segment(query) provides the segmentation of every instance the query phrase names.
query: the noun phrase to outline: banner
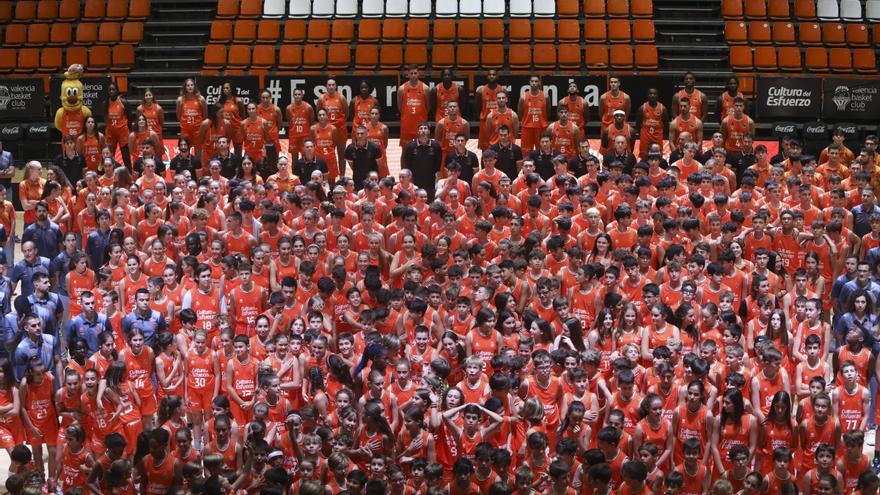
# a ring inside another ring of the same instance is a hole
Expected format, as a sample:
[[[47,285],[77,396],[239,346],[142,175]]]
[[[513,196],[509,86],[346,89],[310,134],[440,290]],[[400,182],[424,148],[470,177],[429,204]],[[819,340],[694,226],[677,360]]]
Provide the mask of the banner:
[[[199,75],[196,79],[196,83],[202,95],[206,99],[208,106],[217,103],[222,91],[222,86],[225,81],[230,80],[237,96],[244,101],[245,105],[252,101],[259,103],[260,84],[258,76],[209,76]]]
[[[577,94],[585,99],[590,109],[590,121],[598,120],[598,105],[600,96],[606,91],[606,78],[602,76],[543,76],[542,80],[544,93],[549,97],[551,107],[548,111],[548,117],[550,121],[556,120],[556,109],[560,100],[568,95],[568,87],[571,81],[576,82],[579,90]],[[512,75],[510,76],[500,76],[498,81],[507,91],[509,98],[509,106],[517,111],[520,95],[529,90],[529,75]],[[487,83],[487,78],[481,75],[474,78],[474,84],[475,88]],[[479,109],[472,109],[467,118],[474,122],[479,120]]]
[[[820,110],[820,80],[813,78],[770,78],[759,77],[757,81],[756,96],[756,116],[761,119],[785,119],[814,120],[818,118]]]
[[[395,76],[341,76],[333,78],[337,84],[337,90],[349,101],[359,93],[359,85],[362,80],[368,81],[374,88],[372,94],[379,100],[382,121],[394,121],[398,119],[396,100],[396,93],[399,79]],[[314,107],[317,101],[326,91],[326,83],[329,78],[322,76],[280,76],[268,75],[264,77],[265,85],[272,97],[272,102],[283,110],[292,102],[292,91],[296,88],[302,88],[304,92],[304,100]]]
[[[868,79],[851,79],[829,78],[824,80],[824,101],[822,113],[824,119],[842,119],[862,121],[875,121],[880,110],[880,81]]]
[[[97,123],[103,123],[107,108],[108,94],[109,85],[112,80],[108,77],[83,77],[79,80],[83,83],[84,90],[83,99],[83,104],[90,109],[92,114],[95,118]],[[50,118],[54,119],[56,110],[61,106],[61,84],[64,79],[63,77],[53,77],[50,82]]]
[[[27,121],[45,118],[45,97],[42,80],[37,78],[1,78],[0,83],[0,121],[9,122]]]
[[[830,135],[831,127],[827,124],[823,122],[811,122],[804,125],[802,145],[803,152],[811,155],[818,156],[820,152],[830,141]]]

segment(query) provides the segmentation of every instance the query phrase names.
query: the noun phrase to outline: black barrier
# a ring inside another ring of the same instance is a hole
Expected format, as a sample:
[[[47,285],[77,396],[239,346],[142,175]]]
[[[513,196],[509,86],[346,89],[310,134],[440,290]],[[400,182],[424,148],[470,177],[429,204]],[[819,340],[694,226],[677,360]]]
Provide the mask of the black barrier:
[[[36,120],[45,118],[45,98],[43,80],[36,78],[2,78],[0,82],[0,121],[7,122],[16,122]]]
[[[822,112],[823,117],[827,119],[843,119],[861,121],[875,121],[880,110],[880,80],[868,79],[851,79],[829,78],[824,80],[824,100]]]
[[[834,130],[842,131],[844,135],[844,144],[851,150],[858,150],[861,146],[862,143],[860,137],[859,128],[855,123],[845,122],[841,122],[834,125]]]
[[[815,120],[819,117],[820,109],[820,80],[815,78],[798,78],[758,77],[756,91],[756,114],[759,119],[777,119]]]
[[[199,75],[196,79],[196,84],[205,100],[209,105],[217,103],[222,92],[222,86],[225,81],[229,80],[232,84],[236,92],[236,96],[241,97],[245,104],[253,101],[259,104],[260,81],[258,76],[209,76]]]
[[[1,126],[0,127],[0,138],[5,143],[3,144],[13,141],[19,141],[24,138],[25,130],[22,124],[6,124]]]
[[[272,97],[272,102],[283,110],[292,102],[292,89],[299,88],[304,89],[304,100],[314,106],[319,98],[326,93],[326,83],[329,78],[322,76],[280,76],[268,75],[264,77],[265,85]],[[395,76],[340,76],[333,79],[337,82],[338,91],[349,101],[359,92],[359,84],[361,80],[368,80],[374,87],[374,94],[379,102],[382,121],[397,120],[396,93],[399,79]]]
[[[606,91],[606,78],[602,76],[543,76],[542,80],[544,92],[549,98],[551,106],[548,117],[549,121],[554,121],[559,101],[568,95],[568,87],[571,81],[576,81],[579,90],[578,94],[586,100],[590,110],[590,121],[596,121],[598,117],[598,104],[600,96]],[[498,82],[507,90],[509,98],[509,106],[517,111],[520,96],[530,88],[529,82],[530,76],[526,75],[499,76]],[[487,80],[484,76],[476,76],[474,82],[475,88],[486,84]],[[478,121],[480,109],[472,109],[469,118],[473,121]]]
[[[83,104],[90,109],[92,114],[98,123],[102,123],[107,109],[108,93],[111,78],[107,77],[83,77],[79,79],[83,84],[84,89],[83,94]],[[61,107],[61,84],[65,79],[62,77],[53,77],[50,82],[50,98],[51,118],[54,118],[57,109]]]
[[[800,132],[800,125],[794,122],[778,122],[773,125],[772,132],[773,136],[778,140],[781,140],[786,137],[799,138]]]
[[[827,124],[823,122],[812,122],[805,125],[803,135],[803,148],[804,152],[818,157],[819,152],[827,145],[830,139],[830,135],[831,127]]]

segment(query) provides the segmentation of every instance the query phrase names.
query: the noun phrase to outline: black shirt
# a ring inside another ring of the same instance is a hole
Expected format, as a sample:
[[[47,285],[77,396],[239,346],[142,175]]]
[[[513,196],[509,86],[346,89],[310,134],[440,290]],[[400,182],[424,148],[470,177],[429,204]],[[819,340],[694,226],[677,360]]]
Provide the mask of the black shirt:
[[[447,154],[445,164],[448,170],[448,165],[454,162],[459,164],[460,170],[459,179],[469,184],[471,184],[476,171],[479,170],[479,160],[474,152],[466,150],[464,154],[459,154],[455,149]]]
[[[58,155],[53,163],[64,171],[70,183],[75,185],[83,176],[82,174],[86,167],[84,156],[76,151],[72,158],[63,153]]]
[[[440,144],[431,138],[427,143],[423,144],[417,139],[407,144],[403,152],[401,162],[401,167],[409,169],[412,173],[414,185],[428,192],[429,201],[433,201],[435,189],[436,175],[440,170],[441,166],[442,151]]]
[[[374,142],[367,141],[365,146],[361,147],[353,142],[346,147],[344,155],[345,159],[352,161],[353,180],[357,189],[361,189],[366,178],[371,171],[378,171],[378,159],[382,157],[382,151]]]
[[[224,158],[217,156],[213,157],[211,160],[216,160],[220,162],[221,166],[221,176],[230,179],[235,177],[237,172],[238,166],[241,158],[235,154],[231,153]]]
[[[623,173],[632,174],[633,169],[636,164],[635,156],[629,152],[623,155],[619,155],[617,152],[612,150],[603,157],[603,168],[608,169],[613,162],[618,161],[623,164]]]
[[[668,163],[672,164],[680,160],[684,157],[684,152],[681,148],[676,148],[671,152],[669,156]],[[695,157],[695,161],[697,159],[696,155]]]
[[[535,167],[535,172],[545,181],[549,180],[555,173],[552,160],[556,155],[552,151],[549,153],[544,153],[539,150],[534,150],[529,154],[530,159],[534,161]],[[516,173],[511,177],[516,177]]]
[[[519,171],[517,164],[518,162],[523,160],[522,148],[514,143],[510,143],[504,148],[499,141],[489,148],[497,153],[497,159],[495,168],[503,172],[510,178],[517,178]]]
[[[189,170],[192,179],[196,179],[196,171],[202,167],[202,165],[199,158],[191,154],[187,159],[180,155],[179,155],[172,159],[169,166],[174,175]]]
[[[319,170],[324,174],[328,174],[328,168],[325,161],[319,156],[315,155],[312,160],[306,160],[304,156],[295,162],[292,169],[292,173],[298,177],[303,184],[311,180],[311,175],[315,170]]]

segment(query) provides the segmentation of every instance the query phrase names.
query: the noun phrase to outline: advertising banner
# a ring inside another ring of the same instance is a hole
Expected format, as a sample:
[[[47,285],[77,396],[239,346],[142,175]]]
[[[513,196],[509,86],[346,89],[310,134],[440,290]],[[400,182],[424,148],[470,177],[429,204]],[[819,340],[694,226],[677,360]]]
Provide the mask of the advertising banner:
[[[812,78],[797,78],[759,77],[757,81],[756,96],[756,116],[761,119],[785,119],[814,120],[819,117],[820,109],[820,80]]]
[[[837,119],[843,119],[859,121],[876,121],[880,107],[880,81],[868,79],[853,79],[829,78],[824,80],[824,102],[822,112],[823,117],[830,120]]]
[[[16,122],[34,120],[44,118],[45,100],[43,81],[37,78],[1,78],[0,83],[0,121],[7,122]]]
[[[196,84],[208,105],[217,103],[222,93],[222,86],[224,82],[228,80],[231,82],[237,96],[241,98],[246,104],[252,101],[259,103],[260,82],[258,76],[207,76],[199,75],[196,79]]]

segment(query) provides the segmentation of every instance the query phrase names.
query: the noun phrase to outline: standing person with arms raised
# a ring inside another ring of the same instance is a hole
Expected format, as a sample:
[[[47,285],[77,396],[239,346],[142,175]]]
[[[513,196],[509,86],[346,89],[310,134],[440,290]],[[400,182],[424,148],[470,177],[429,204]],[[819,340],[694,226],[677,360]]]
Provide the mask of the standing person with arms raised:
[[[302,88],[296,88],[292,90],[293,101],[287,106],[285,111],[288,123],[288,139],[289,137],[288,152],[293,159],[303,153],[303,143],[310,135],[310,130],[316,119],[315,111],[311,104],[303,100],[304,92]]]
[[[614,112],[621,109],[625,115],[629,115],[631,108],[631,97],[620,89],[621,83],[620,78],[614,74],[609,77],[609,90],[602,95],[599,100],[599,112],[601,119],[600,135],[604,134],[604,130],[612,124],[614,120]]]
[[[339,165],[339,176],[345,176],[345,159],[344,155],[347,139],[348,102],[344,96],[338,92],[337,82],[333,79],[328,79],[327,84],[327,92],[321,96],[316,105],[316,110],[325,110],[327,114],[327,120],[335,129],[335,145],[337,157],[337,162]]]
[[[529,90],[521,96],[518,106],[518,115],[522,116],[522,131],[521,145],[524,155],[539,147],[541,137],[548,125],[547,115],[549,107],[549,99],[544,93],[539,75],[531,75],[529,82]]]
[[[422,123],[428,121],[428,117],[431,112],[431,101],[429,97],[430,91],[428,85],[419,80],[419,68],[415,65],[409,65],[406,69],[408,80],[398,88],[397,97],[397,103],[400,114],[400,146],[405,149],[409,143],[419,137],[419,128]]]

